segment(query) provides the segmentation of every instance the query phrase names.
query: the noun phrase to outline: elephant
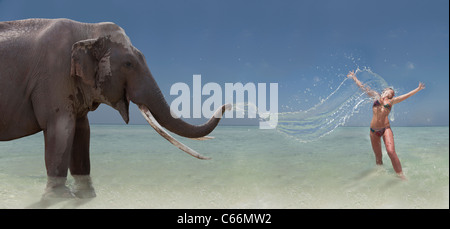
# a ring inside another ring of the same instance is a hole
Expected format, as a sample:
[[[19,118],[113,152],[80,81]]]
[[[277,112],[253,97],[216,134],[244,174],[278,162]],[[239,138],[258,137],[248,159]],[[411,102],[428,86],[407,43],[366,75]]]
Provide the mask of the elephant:
[[[207,122],[201,125],[193,125],[173,115],[160,89],[150,71],[143,53],[133,46],[124,29],[112,22],[86,23],[63,18],[59,19],[30,19],[0,22],[0,141],[7,141],[16,139],[43,131],[45,144],[45,165],[47,173],[47,182],[43,197],[68,197],[91,198],[96,196],[90,175],[90,126],[87,113],[96,110],[101,103],[112,107],[119,112],[125,123],[129,122],[129,102],[136,104],[147,121],[158,133],[180,149],[199,159],[208,159],[175,139],[164,129],[183,137],[203,140],[212,138],[207,135],[215,129],[225,111],[232,109],[230,104],[222,105]],[[66,183],[69,170],[74,180],[74,184],[70,190]]]

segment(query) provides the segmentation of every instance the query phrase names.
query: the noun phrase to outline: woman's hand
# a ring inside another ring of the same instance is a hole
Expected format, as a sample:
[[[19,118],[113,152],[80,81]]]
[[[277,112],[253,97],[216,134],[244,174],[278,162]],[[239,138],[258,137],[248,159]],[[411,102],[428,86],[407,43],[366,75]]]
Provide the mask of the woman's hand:
[[[418,91],[425,89],[425,85],[421,82],[420,81],[418,88],[417,87]]]
[[[352,78],[356,76],[355,75],[354,71],[350,71],[347,76],[348,78]]]

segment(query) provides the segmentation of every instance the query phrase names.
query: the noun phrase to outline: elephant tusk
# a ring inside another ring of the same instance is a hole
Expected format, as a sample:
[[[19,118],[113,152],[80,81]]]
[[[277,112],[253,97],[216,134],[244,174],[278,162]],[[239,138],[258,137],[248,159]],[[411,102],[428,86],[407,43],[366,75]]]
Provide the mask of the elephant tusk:
[[[160,135],[166,139],[171,143],[180,149],[194,157],[199,158],[197,159],[207,160],[211,159],[211,158],[203,156],[187,146],[173,138],[168,132],[164,130],[160,124],[159,124],[146,106],[142,105],[138,105],[139,108],[142,114],[147,121]],[[206,137],[202,137],[200,138],[204,138]]]
[[[216,138],[212,136],[205,136],[203,137],[196,138],[192,138],[190,139],[197,140],[208,140]]]

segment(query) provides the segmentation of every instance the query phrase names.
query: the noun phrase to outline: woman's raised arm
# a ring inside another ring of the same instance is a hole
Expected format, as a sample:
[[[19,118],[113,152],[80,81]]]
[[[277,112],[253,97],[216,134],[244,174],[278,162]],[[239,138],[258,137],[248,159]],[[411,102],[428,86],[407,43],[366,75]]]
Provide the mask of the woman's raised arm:
[[[368,96],[373,97],[379,97],[379,94],[375,91],[371,90],[369,86],[365,85],[364,85],[358,80],[354,71],[350,71],[347,76],[348,78],[352,78],[355,82],[358,87],[362,90],[368,94]]]
[[[396,97],[393,98],[392,101],[393,104],[399,103],[410,97],[415,94],[421,90],[425,89],[425,85],[424,84],[420,82],[418,87],[415,89],[403,95]]]

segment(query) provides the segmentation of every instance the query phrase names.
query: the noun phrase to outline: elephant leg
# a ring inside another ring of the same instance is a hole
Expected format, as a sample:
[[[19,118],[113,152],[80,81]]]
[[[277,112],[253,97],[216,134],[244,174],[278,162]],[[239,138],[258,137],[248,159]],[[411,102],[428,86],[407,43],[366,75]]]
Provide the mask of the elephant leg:
[[[70,156],[72,148],[75,130],[75,120],[69,115],[57,117],[53,120],[48,121],[46,129],[44,130],[45,144],[45,163],[47,171],[48,180],[46,189],[43,197],[74,197],[66,185],[67,174],[69,165]]]
[[[87,116],[77,119],[74,139],[72,147],[72,151],[69,168],[71,173],[74,178],[75,182],[72,191],[74,195],[80,198],[91,198],[96,196],[92,183],[90,176],[90,160],[89,156],[90,138],[90,129],[89,122]]]
[[[87,116],[85,116],[77,120],[75,131],[74,139],[72,147],[72,152],[70,160],[70,171],[72,175],[90,175],[90,160],[89,156],[90,138],[90,129],[89,122]]]

